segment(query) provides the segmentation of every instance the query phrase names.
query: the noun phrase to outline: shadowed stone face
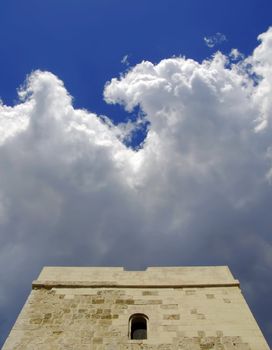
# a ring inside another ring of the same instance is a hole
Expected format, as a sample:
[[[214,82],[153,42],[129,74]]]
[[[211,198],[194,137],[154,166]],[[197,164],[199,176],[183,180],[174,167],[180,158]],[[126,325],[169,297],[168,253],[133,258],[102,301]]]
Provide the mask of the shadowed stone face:
[[[130,339],[147,339],[147,336],[146,329],[142,328],[138,328],[140,329],[136,329],[132,331],[132,338]]]

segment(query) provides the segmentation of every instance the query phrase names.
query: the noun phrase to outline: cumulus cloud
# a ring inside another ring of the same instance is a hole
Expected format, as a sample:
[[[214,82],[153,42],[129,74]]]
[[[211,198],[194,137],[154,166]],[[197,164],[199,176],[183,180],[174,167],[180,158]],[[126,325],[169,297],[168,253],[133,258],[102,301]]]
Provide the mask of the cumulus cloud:
[[[123,142],[139,123],[115,126],[107,117],[102,118],[90,112],[73,108],[71,97],[60,80],[51,73],[36,71],[30,75],[20,93],[20,103],[13,107],[0,105],[0,267],[0,305],[1,323],[7,330],[33,279],[43,265],[117,265],[140,268],[149,265],[228,264],[243,283],[244,289],[264,329],[268,333],[272,318],[268,313],[272,290],[270,281],[272,248],[271,232],[272,222],[270,211],[272,200],[271,182],[272,166],[271,108],[272,76],[271,46],[272,29],[259,36],[260,43],[251,56],[233,63],[233,59],[220,53],[200,63],[192,59],[178,58],[165,59],[157,64],[145,61],[130,69],[126,74],[107,82],[103,96],[108,103],[121,104],[128,112],[140,107],[143,120],[149,124],[146,137],[140,148],[134,149]]]
[[[213,47],[222,43],[227,40],[227,37],[223,34],[219,32],[217,32],[217,33],[211,36],[204,37],[204,41],[205,43],[209,48],[213,48]]]

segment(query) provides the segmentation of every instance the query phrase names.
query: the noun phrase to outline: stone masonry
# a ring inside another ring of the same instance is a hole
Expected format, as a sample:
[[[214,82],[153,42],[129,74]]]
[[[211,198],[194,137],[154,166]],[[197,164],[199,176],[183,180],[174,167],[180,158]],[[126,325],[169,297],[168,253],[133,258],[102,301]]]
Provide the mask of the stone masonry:
[[[2,349],[7,350],[57,350],[61,349],[72,350],[136,350],[140,349],[157,350],[270,350],[240,291],[239,282],[235,280],[226,266],[218,267],[152,267],[144,271],[126,271],[122,268],[56,267],[44,267],[37,281],[33,282],[31,293]],[[130,317],[135,314],[144,314],[147,321],[147,339],[130,339]]]

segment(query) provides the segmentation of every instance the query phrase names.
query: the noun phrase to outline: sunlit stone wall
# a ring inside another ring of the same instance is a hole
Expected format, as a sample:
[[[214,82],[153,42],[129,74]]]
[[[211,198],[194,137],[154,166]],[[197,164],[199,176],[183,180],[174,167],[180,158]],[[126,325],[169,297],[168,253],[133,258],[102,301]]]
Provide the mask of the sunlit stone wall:
[[[55,350],[63,349],[80,350],[158,349],[162,350],[171,349],[201,350],[205,349],[230,350],[270,350],[240,291],[239,282],[234,279],[227,267],[193,267],[149,268],[145,271],[125,271],[121,268],[94,268],[44,267],[37,281],[33,281],[33,289],[4,346],[4,350],[26,349]],[[129,321],[131,315],[140,313],[147,316],[147,340],[130,340]]]

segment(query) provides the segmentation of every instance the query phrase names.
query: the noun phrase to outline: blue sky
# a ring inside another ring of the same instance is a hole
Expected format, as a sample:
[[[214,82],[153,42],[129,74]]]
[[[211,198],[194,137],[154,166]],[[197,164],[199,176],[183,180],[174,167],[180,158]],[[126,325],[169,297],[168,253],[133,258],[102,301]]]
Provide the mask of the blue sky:
[[[205,0],[91,0],[0,0],[0,97],[3,103],[0,109],[0,267],[0,346],[6,337],[29,291],[31,283],[43,265],[117,265],[135,268],[156,265],[229,265],[235,276],[241,280],[244,293],[268,341],[272,344],[271,291],[272,242],[271,238],[272,172],[271,59],[272,41],[272,3],[268,0]],[[17,90],[21,87],[24,97],[19,99]],[[233,49],[238,49],[242,55],[236,58]],[[101,114],[109,118],[106,122],[101,119]],[[261,77],[256,83],[251,77]]]
[[[74,98],[74,106],[90,109],[100,114],[108,114],[118,121],[124,117],[123,109],[113,108],[103,102],[103,91],[105,83],[113,77],[124,71],[125,67],[121,62],[123,55],[129,55],[129,64],[134,65],[144,60],[155,62],[174,55],[184,55],[199,61],[208,57],[218,49],[228,53],[233,47],[248,55],[255,48],[257,35],[266,30],[271,23],[271,4],[270,0],[208,1],[190,0],[192,1],[176,0],[163,1],[153,0],[146,1],[104,0],[97,1],[79,0],[37,1],[1,0],[0,25],[1,79],[0,96],[7,104],[12,104],[17,97],[16,89],[22,84],[27,74],[36,69],[47,70],[54,73],[64,81],[68,90]],[[223,33],[228,40],[211,50],[205,45],[204,36],[211,36],[218,32]]]

